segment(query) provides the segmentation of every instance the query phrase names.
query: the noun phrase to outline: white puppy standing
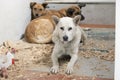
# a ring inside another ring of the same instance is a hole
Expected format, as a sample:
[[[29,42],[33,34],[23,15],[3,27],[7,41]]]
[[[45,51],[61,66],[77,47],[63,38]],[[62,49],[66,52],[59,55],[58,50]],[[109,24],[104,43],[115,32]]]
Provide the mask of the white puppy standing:
[[[52,39],[55,44],[52,55],[51,56],[53,64],[53,66],[50,71],[52,72],[50,73],[57,73],[59,70],[59,65],[58,58],[61,57],[61,56],[67,54],[65,55],[70,55],[71,57],[70,61],[67,66],[66,72],[67,74],[71,74],[73,71],[73,67],[78,57],[78,52],[80,40],[81,40],[82,30],[79,25],[80,19],[81,17],[80,16],[76,16],[73,18],[68,17],[64,17],[59,19],[58,17],[54,16],[53,17],[53,18],[57,25],[56,26],[55,30],[54,30]]]

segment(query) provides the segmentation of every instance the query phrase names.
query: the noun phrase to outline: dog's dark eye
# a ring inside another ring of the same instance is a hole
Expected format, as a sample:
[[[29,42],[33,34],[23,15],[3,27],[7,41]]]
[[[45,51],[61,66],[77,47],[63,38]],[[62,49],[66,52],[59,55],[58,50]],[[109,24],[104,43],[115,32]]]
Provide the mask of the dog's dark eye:
[[[39,9],[39,11],[42,11],[42,9]]]
[[[72,30],[72,27],[71,27],[67,29],[69,30],[68,31]]]
[[[62,30],[64,30],[64,28],[62,27],[59,28]]]
[[[37,8],[34,8],[34,10],[37,10]]]

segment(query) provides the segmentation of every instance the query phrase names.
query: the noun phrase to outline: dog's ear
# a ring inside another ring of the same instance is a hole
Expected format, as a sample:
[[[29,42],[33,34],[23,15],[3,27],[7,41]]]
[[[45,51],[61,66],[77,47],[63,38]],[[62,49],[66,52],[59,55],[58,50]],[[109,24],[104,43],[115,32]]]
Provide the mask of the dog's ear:
[[[81,14],[80,13],[81,17],[81,21],[85,19],[85,17]]]
[[[81,3],[77,5],[80,7],[81,10],[81,8],[86,6],[86,4],[85,3]]]
[[[45,8],[47,8],[48,3],[42,3],[42,6]]]
[[[74,21],[75,25],[78,25],[80,23],[81,17],[82,16],[78,15],[73,18],[73,23]]]
[[[38,4],[35,2],[31,2],[30,5],[31,10],[35,4]]]
[[[57,24],[59,22],[59,18],[57,16],[53,15],[52,17],[55,23]]]

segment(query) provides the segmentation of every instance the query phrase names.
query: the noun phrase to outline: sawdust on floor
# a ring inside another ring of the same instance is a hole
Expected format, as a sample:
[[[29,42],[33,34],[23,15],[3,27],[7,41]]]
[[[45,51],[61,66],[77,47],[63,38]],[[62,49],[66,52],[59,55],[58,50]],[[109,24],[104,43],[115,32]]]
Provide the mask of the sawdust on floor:
[[[3,54],[5,54],[6,51],[10,50],[10,48],[15,48],[16,50],[16,52],[14,56],[15,56],[15,64],[10,67],[9,66],[8,73],[9,75],[8,79],[1,78],[0,80],[16,80],[20,77],[23,76],[23,77],[25,76],[21,73],[23,73],[25,69],[37,66],[39,66],[43,65],[51,67],[52,65],[51,59],[50,56],[51,56],[54,45],[53,43],[49,44],[36,44],[28,43],[23,40],[18,40],[20,41],[7,41],[3,43],[0,47],[0,55]],[[107,42],[103,40],[102,42],[102,40],[100,41],[89,39],[86,44],[85,46],[80,47],[80,49],[83,48],[81,49],[86,49],[85,51],[83,50],[79,50],[79,56],[83,56],[85,58],[97,57],[97,58],[109,61],[114,61],[114,46],[112,46],[112,47],[108,49],[107,46],[109,45],[106,45],[111,43],[109,41]],[[89,50],[92,48],[107,49],[109,52],[104,53],[100,51],[93,51]]]

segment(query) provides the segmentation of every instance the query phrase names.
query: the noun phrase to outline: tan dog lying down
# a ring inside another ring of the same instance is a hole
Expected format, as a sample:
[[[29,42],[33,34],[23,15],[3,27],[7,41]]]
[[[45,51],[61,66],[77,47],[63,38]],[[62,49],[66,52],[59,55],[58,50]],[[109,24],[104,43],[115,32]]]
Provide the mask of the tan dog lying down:
[[[63,16],[62,15],[67,16],[67,9],[63,9],[61,10],[57,11],[62,13],[58,15],[61,15],[59,17],[56,13],[55,15],[54,12],[52,15],[52,11],[49,11],[45,10],[46,14],[45,15],[35,19],[30,22],[27,27],[25,33],[25,38],[28,42],[33,43],[48,43],[52,41],[52,34],[55,28],[55,24],[51,16],[54,15],[58,16],[59,18]],[[73,15],[68,16],[70,17],[74,17],[75,15],[79,15],[77,14],[73,14],[79,11],[80,13],[80,9],[79,6],[71,6],[73,7],[69,7],[68,9],[71,8],[75,9],[74,12],[72,12]],[[77,9],[75,8],[77,7]]]
[[[51,17],[51,15],[45,15],[47,16],[42,16],[39,18],[32,20],[28,25],[25,32],[25,38],[28,42],[33,43],[47,43],[51,42],[51,36],[53,35],[51,35],[53,32],[55,28],[54,25],[55,27],[55,25]]]

